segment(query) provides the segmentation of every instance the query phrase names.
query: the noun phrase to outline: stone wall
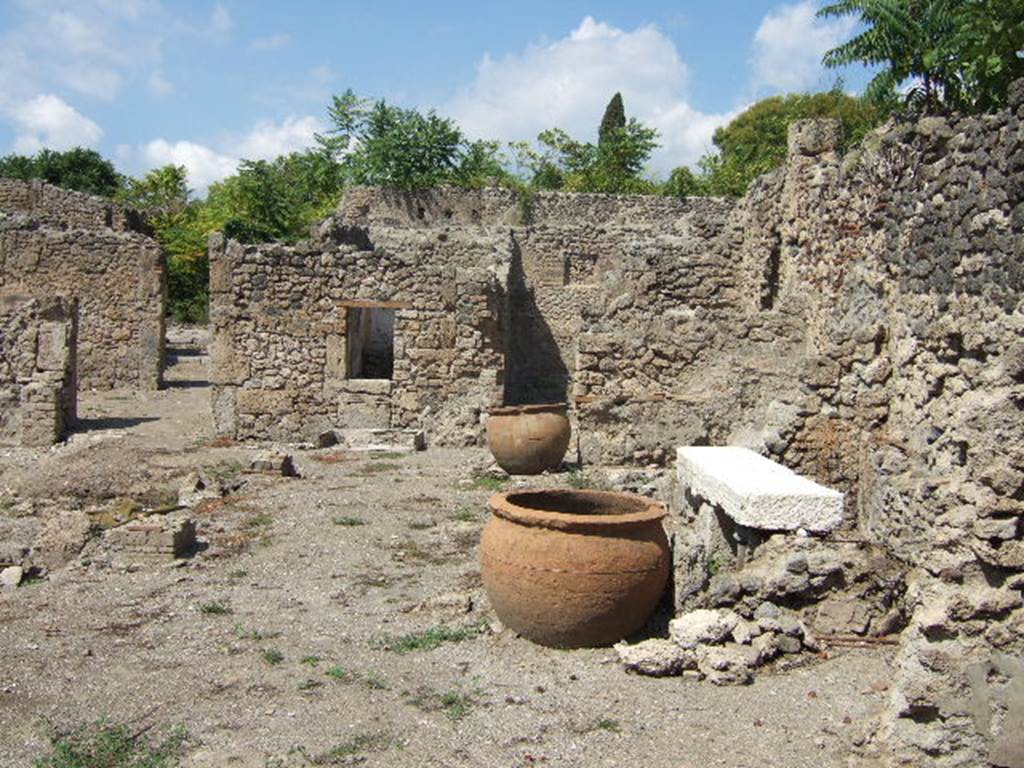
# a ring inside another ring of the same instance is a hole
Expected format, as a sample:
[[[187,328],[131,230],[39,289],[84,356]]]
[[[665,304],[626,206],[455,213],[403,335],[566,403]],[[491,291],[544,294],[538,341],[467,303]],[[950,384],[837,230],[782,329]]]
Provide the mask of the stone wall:
[[[75,301],[61,297],[35,298],[13,295],[0,295],[0,444],[45,447],[58,442],[75,421],[77,388],[75,374],[77,307]]]
[[[309,244],[292,249],[217,244],[214,250],[214,308],[222,431],[243,436],[285,435],[366,419],[376,424],[425,427],[441,440],[471,442],[480,436],[479,414],[500,385],[505,402],[569,399],[575,410],[580,454],[586,463],[664,464],[677,444],[744,444],[847,494],[842,537],[899,561],[892,574],[909,569],[905,603],[886,612],[886,632],[906,625],[886,718],[861,746],[893,765],[1024,766],[1018,733],[1024,699],[1020,686],[1024,640],[1024,136],[1024,83],[1017,84],[1010,109],[997,114],[891,123],[868,137],[859,151],[841,158],[837,124],[805,121],[792,126],[787,164],[760,179],[740,202],[542,194],[522,205],[510,192],[438,190],[418,195],[353,189]],[[345,301],[396,302],[395,380],[383,385],[343,380]]]
[[[44,295],[55,292],[77,298],[79,305],[79,382],[82,387],[101,389],[124,387],[155,390],[161,385],[164,360],[164,329],[166,305],[166,271],[164,257],[157,243],[144,233],[145,228],[136,213],[100,199],[35,182],[0,181],[0,290],[30,295]]]
[[[285,440],[306,439],[332,428],[424,429],[435,443],[474,444],[480,436],[481,413],[499,398],[504,372],[505,322],[511,247],[507,233],[411,232],[377,225],[364,230],[330,218],[321,225],[312,240],[300,246],[246,246],[214,236],[211,240],[211,318],[215,421],[218,434],[232,437]],[[355,378],[349,355],[349,325],[354,313],[371,307],[393,312],[393,371],[390,378]]]
[[[25,213],[38,221],[68,229],[97,229],[108,228],[117,231],[132,231],[148,235],[153,234],[141,214],[133,209],[105,199],[45,183],[40,180],[22,181],[0,177],[0,211],[11,213]]]

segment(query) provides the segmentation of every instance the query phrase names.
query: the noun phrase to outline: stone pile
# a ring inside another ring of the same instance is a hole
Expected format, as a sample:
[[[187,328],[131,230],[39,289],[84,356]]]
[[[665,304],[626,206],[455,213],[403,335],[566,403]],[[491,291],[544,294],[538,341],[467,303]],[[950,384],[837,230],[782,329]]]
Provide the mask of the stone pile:
[[[672,620],[669,626],[670,640],[652,639],[634,645],[620,644],[615,647],[620,659],[627,670],[651,676],[678,675],[688,673],[717,685],[744,684],[752,681],[755,669],[783,655],[800,653],[806,647],[817,649],[803,624],[796,615],[769,602],[763,602],[748,618],[728,609],[697,609]]]

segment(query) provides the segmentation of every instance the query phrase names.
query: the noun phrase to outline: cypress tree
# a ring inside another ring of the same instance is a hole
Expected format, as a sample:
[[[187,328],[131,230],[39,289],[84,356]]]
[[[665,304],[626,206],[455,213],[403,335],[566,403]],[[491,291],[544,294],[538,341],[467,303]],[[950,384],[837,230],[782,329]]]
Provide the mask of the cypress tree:
[[[616,92],[609,102],[604,113],[599,129],[599,138],[598,142],[599,146],[603,144],[617,131],[626,127],[626,120],[623,102],[620,92]]]

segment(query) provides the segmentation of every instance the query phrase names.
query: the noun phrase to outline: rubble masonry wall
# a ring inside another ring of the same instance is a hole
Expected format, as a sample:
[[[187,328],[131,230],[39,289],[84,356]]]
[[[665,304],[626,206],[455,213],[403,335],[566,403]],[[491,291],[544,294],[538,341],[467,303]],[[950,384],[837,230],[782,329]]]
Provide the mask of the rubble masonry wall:
[[[77,307],[75,302],[62,297],[36,298],[0,294],[0,444],[33,447],[47,447],[59,441],[65,432],[75,421],[77,392],[75,374]]]
[[[79,382],[82,387],[100,389],[125,388],[156,389],[161,385],[164,360],[164,330],[166,306],[166,268],[162,250],[147,234],[137,214],[110,202],[36,182],[0,181],[0,290],[34,296],[61,294],[77,298],[79,306]]]

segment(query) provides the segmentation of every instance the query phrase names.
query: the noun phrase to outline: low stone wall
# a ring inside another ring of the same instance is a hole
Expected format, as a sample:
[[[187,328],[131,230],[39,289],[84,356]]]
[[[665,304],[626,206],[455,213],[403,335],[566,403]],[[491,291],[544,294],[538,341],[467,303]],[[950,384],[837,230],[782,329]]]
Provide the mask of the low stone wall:
[[[45,447],[59,441],[76,420],[76,341],[77,307],[76,302],[59,296],[43,299],[12,295],[0,295],[0,444]]]

